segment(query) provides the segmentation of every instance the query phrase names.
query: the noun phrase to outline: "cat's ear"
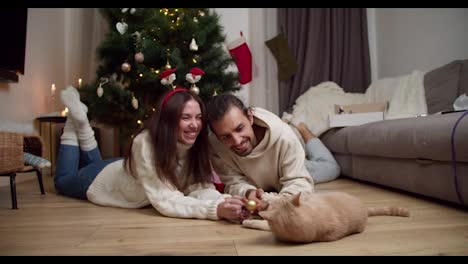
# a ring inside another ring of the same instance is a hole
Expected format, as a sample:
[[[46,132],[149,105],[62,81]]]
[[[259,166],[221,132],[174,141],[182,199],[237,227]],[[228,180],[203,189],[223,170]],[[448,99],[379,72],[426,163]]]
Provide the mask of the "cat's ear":
[[[269,210],[264,210],[266,211],[261,211],[257,213],[264,219],[267,220],[272,219],[270,218],[274,215],[273,211]]]
[[[294,195],[291,201],[293,205],[297,207],[298,206],[300,205],[300,199],[301,193],[299,192],[298,194]]]

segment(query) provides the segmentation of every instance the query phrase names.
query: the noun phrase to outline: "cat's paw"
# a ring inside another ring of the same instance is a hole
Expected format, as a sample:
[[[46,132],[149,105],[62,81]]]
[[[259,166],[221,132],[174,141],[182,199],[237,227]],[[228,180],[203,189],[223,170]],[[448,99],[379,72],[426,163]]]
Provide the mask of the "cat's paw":
[[[247,219],[242,222],[242,226],[246,228],[255,229],[261,230],[270,231],[270,229],[267,221],[266,220],[252,219]]]

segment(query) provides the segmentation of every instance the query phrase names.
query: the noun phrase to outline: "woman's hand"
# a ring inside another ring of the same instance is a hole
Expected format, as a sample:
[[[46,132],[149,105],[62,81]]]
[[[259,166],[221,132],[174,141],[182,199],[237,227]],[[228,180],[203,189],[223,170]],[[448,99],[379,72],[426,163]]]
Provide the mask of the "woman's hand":
[[[217,213],[219,218],[222,218],[230,220],[236,220],[241,219],[242,208],[247,201],[248,200],[240,196],[234,195],[236,196],[230,197],[225,199],[225,201],[219,204],[217,208]]]
[[[256,202],[257,206],[256,210],[258,211],[262,211],[267,209],[268,205],[269,204],[261,200],[264,193],[263,189],[250,189],[252,190],[248,190],[246,193],[247,200],[252,200]]]

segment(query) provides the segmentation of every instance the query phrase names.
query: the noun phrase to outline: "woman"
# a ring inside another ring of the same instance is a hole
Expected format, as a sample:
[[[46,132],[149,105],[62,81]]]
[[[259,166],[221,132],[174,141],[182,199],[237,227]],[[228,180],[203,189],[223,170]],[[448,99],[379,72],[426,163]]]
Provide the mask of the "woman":
[[[151,204],[161,214],[169,217],[192,218],[217,220],[222,219],[239,220],[245,199],[221,194],[215,188],[211,181],[211,169],[208,154],[207,130],[204,105],[200,98],[184,88],[177,88],[164,95],[162,102],[146,127],[133,139],[129,154],[125,159],[117,158],[102,161],[93,131],[87,118],[87,108],[80,100],[78,91],[70,86],[61,92],[61,100],[70,111],[61,138],[56,175],[54,180],[57,191],[64,195],[88,200],[98,205],[128,208],[140,208]]]

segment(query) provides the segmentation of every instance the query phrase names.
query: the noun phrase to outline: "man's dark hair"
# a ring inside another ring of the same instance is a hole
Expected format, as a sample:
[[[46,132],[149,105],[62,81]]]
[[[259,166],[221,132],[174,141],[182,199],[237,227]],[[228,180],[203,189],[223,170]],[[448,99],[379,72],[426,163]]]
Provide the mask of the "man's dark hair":
[[[215,122],[221,120],[224,116],[231,108],[231,107],[235,107],[239,108],[243,112],[245,116],[248,116],[248,110],[249,108],[245,106],[243,102],[237,97],[231,94],[221,94],[211,98],[207,105],[207,119],[209,123]]]

